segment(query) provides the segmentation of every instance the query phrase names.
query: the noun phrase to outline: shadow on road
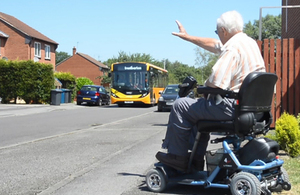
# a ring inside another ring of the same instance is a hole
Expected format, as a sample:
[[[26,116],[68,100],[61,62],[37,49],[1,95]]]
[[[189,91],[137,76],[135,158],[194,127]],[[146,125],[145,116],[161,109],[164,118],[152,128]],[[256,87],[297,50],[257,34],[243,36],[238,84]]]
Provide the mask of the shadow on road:
[[[165,194],[184,195],[231,195],[230,190],[228,189],[220,189],[212,188],[206,189],[202,186],[191,186],[187,185],[177,184],[171,183],[173,184],[168,184],[167,189],[163,192],[158,194]],[[139,185],[139,189],[142,191],[150,191],[146,185],[145,180],[143,183]]]
[[[169,124],[154,124],[151,126],[167,126]]]
[[[231,193],[229,189],[210,188],[206,189],[202,186],[194,186],[178,184],[172,183],[167,184],[167,188],[164,192],[160,193],[154,193],[153,191],[153,194],[161,194],[188,195],[231,195]],[[139,183],[137,187],[144,195],[146,191],[147,192],[149,192],[145,194],[152,194],[152,193],[148,188],[146,184],[145,177],[145,175],[134,173],[126,173],[122,172],[124,173],[118,173],[118,175],[126,176],[130,176],[143,178],[140,184]]]

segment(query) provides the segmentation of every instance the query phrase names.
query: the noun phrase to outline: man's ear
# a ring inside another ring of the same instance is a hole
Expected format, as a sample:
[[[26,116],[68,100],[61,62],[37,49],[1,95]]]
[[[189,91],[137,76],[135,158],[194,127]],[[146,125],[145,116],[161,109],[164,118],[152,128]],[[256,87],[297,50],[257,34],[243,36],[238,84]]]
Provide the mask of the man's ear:
[[[227,30],[223,27],[221,27],[223,33],[225,37],[229,34],[228,33]]]

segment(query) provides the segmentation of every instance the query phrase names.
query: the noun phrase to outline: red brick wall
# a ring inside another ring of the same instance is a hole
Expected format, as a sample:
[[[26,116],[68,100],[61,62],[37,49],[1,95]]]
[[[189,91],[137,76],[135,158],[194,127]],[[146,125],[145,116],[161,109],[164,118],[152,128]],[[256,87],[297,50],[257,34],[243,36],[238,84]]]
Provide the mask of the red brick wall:
[[[1,58],[5,56],[4,49],[4,43],[6,40],[6,38],[0,37],[0,59],[3,59]]]
[[[300,8],[282,8],[282,38],[291,38],[300,39]],[[300,5],[300,1],[298,0],[282,0],[282,6],[291,5]]]
[[[56,71],[63,72],[69,72],[75,76],[76,78],[80,77],[84,77],[88,78],[94,82],[94,84],[99,85],[100,85],[100,80],[95,78],[103,75],[103,72],[99,70],[99,67],[92,63],[87,60],[81,56],[77,54],[75,54],[70,58],[60,64],[56,67]]]
[[[20,60],[27,60],[29,59],[28,52],[28,44],[25,44],[25,38],[2,22],[0,22],[0,29],[6,34],[10,36],[8,37],[5,45],[4,46],[4,54],[8,59],[13,60],[19,59]]]
[[[55,52],[56,49],[55,46],[49,43],[40,40],[36,40],[36,39],[32,41],[30,47],[28,50],[29,59],[34,59],[34,42],[38,42],[41,43],[41,58],[39,58],[39,62],[43,63],[52,64],[53,66],[53,70],[55,70]],[[50,59],[45,59],[45,45],[50,45]]]
[[[32,41],[30,45],[25,43],[25,38],[22,34],[6,25],[5,23],[0,22],[0,27],[1,31],[10,36],[6,40],[5,45],[1,44],[5,47],[1,49],[1,58],[6,57],[10,60],[33,60],[34,58],[34,41]],[[38,62],[44,63],[48,63],[53,65],[53,69],[55,69],[55,45],[41,41],[42,40],[36,40],[36,41],[41,43],[41,57]],[[49,60],[45,59],[45,49],[44,51],[45,44],[50,45],[51,51],[51,59]]]

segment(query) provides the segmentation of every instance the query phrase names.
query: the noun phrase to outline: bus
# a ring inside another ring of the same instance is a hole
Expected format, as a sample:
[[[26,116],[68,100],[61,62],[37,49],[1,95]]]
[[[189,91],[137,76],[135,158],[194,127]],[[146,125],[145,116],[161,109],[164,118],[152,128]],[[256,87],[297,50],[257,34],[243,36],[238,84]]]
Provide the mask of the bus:
[[[160,96],[160,92],[164,90],[167,85],[168,81],[168,71],[164,69],[149,63],[139,62],[123,62],[121,63],[115,63],[111,65],[111,72],[110,74],[112,83],[111,84],[111,104],[118,104],[119,107],[126,105],[136,105],[134,104],[148,105],[152,106],[156,105]]]

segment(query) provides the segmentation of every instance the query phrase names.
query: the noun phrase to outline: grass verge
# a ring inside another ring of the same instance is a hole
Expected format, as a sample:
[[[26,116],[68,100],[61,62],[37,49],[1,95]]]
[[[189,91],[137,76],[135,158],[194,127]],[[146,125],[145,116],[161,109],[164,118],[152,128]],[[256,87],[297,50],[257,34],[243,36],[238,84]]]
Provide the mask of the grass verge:
[[[286,155],[280,155],[280,158],[285,161],[284,162],[283,166],[286,170],[288,172],[289,180],[292,186],[291,190],[289,191],[284,191],[280,194],[291,195],[299,195],[300,193],[300,157],[296,158],[292,158]]]

